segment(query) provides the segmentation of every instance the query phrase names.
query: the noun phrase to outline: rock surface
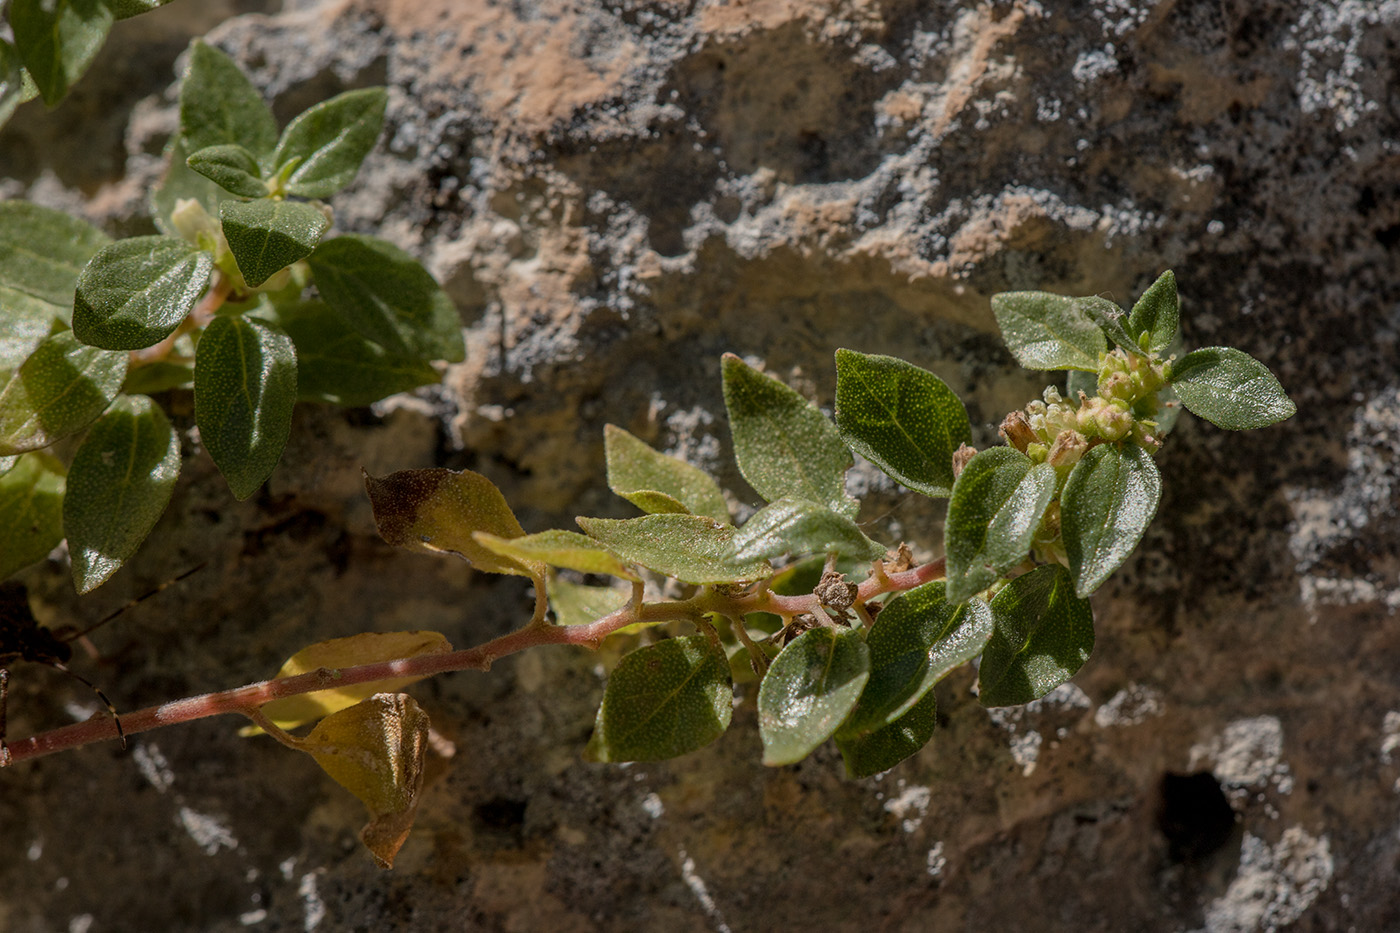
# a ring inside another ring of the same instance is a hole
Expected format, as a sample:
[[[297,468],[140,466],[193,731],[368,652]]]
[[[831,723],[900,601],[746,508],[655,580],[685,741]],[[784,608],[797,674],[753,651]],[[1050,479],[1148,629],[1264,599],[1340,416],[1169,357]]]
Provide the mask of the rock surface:
[[[200,560],[207,568],[93,636],[101,657],[74,662],[124,709],[263,678],[305,643],[362,630],[438,628],[461,646],[504,632],[529,614],[523,587],[390,549],[374,536],[358,474],[439,464],[482,470],[502,486],[528,530],[570,526],[574,514],[631,515],[603,484],[602,425],[610,421],[718,473],[741,506],[757,502],[728,463],[718,356],[735,351],[829,405],[836,346],[901,356],[941,374],[967,401],[980,438],[1039,389],[1000,347],[987,296],[1010,287],[1104,294],[1126,303],[1167,267],[1180,280],[1187,345],[1236,345],[1268,362],[1300,406],[1295,419],[1266,431],[1231,436],[1187,417],[1159,456],[1166,490],[1158,521],[1132,561],[1097,597],[1097,653],[1074,682],[1028,708],[989,715],[970,695],[966,670],[939,685],[940,728],[928,749],[882,778],[849,782],[830,748],[796,767],[762,768],[749,695],[716,745],[669,764],[621,767],[582,762],[607,658],[549,649],[414,688],[456,756],[434,759],[419,823],[391,874],[378,871],[354,841],[362,809],[302,758],[213,719],[0,772],[0,930],[985,930],[1380,930],[1400,927],[1394,876],[1400,853],[1400,352],[1399,2],[930,2],[926,0],[288,0],[286,4],[183,2],[121,24],[93,73],[55,114],[26,107],[0,135],[0,193],[80,210],[115,233],[145,232],[142,205],[173,120],[175,55],[199,31],[245,64],[282,119],[344,88],[386,83],[392,92],[385,140],[335,206],[339,230],[377,231],[422,256],[458,301],[470,351],[439,392],[370,413],[299,407],[291,446],[267,490],[240,504],[194,448],[156,542],[95,596],[77,603],[57,562],[25,574],[51,623],[92,619]],[[43,668],[17,666],[8,712],[14,737],[94,711],[92,694]],[[910,501],[868,469],[852,478],[880,535],[936,550],[942,506]]]

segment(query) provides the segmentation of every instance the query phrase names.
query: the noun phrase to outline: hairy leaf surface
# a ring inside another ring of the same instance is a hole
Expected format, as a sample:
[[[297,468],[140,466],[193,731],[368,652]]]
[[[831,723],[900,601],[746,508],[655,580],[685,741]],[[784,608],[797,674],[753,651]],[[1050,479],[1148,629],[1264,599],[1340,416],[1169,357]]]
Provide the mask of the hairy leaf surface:
[[[43,559],[63,538],[62,508],[65,489],[65,471],[61,462],[45,452],[32,452],[15,458],[12,466],[0,473],[0,581],[24,567]]]
[[[1128,319],[1127,328],[1129,332],[1142,348],[1151,353],[1163,353],[1175,339],[1179,329],[1179,297],[1173,272],[1169,270],[1161,275],[1143,294],[1134,305]]]
[[[1061,495],[1061,530],[1071,572],[1078,596],[1088,597],[1130,556],[1156,512],[1161,490],[1160,475],[1149,453],[1131,443],[1099,445],[1091,449],[1074,467]]]
[[[1296,406],[1288,397],[1276,377],[1260,362],[1242,351],[1224,347],[1211,347],[1194,351],[1175,363],[1171,370],[1171,386],[1187,410],[1219,427],[1231,430],[1245,430],[1265,427],[1286,419],[1296,413]]]
[[[1099,355],[1107,350],[1107,342],[1102,328],[1076,299],[1040,291],[1001,293],[993,296],[991,302],[994,314],[1007,346],[1020,364],[1028,369],[1047,370],[1065,369],[1095,371],[1099,369]]]
[[[987,707],[1019,705],[1038,699],[1070,679],[1089,658],[1094,642],[1092,609],[1087,599],[1077,597],[1068,572],[1058,564],[1042,566],[1012,581],[990,601],[994,629],[984,651],[979,671],[979,701]]]
[[[900,717],[882,728],[847,738],[838,733],[835,740],[844,760],[848,776],[856,778],[873,776],[889,769],[918,752],[932,738],[937,722],[937,704],[935,691],[930,690],[912,707]]]
[[[1057,483],[1056,470],[1046,462],[1035,466],[1028,456],[1011,447],[994,447],[980,452],[968,462],[953,489],[945,524],[948,600],[961,603],[987,587],[1027,557],[1035,532],[1053,497]]]
[[[62,331],[43,340],[0,388],[0,455],[17,454],[46,447],[63,437],[77,432],[97,418],[117,395],[127,370],[128,354],[90,347],[79,343],[69,331]]]
[[[136,350],[154,345],[172,333],[194,307],[207,286],[213,269],[212,255],[178,238],[158,235],[126,238],[101,249],[87,264],[77,280],[73,308],[73,334],[82,342],[109,350]]]
[[[609,424],[605,426],[605,447],[608,483],[611,490],[648,513],[688,513],[705,516],[726,523],[730,521],[728,506],[715,480],[702,470],[678,458],[662,454],[622,428]]]
[[[786,554],[798,555],[812,553],[839,554],[859,560],[874,560],[884,556],[888,548],[867,537],[851,519],[815,502],[793,498],[782,498],[759,510],[734,535],[735,558],[739,560],[771,559]]]
[[[772,767],[798,762],[833,735],[859,699],[870,673],[870,655],[860,629],[838,630],[823,626],[807,631],[784,647],[770,667],[760,686],[757,703],[760,735],[764,750],[763,763]]]
[[[767,562],[760,559],[741,560],[734,555],[734,531],[732,527],[701,516],[681,514],[656,514],[621,520],[581,517],[575,519],[587,534],[621,557],[647,568],[688,583],[746,582],[760,579],[772,571]]]

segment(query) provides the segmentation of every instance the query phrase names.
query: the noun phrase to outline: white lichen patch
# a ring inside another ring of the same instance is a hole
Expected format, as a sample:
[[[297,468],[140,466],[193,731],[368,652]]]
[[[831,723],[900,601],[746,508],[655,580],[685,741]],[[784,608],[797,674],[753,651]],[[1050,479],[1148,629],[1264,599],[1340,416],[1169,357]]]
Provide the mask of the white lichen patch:
[[[1287,764],[1282,761],[1283,733],[1281,722],[1274,716],[1261,716],[1236,720],[1228,724],[1219,736],[1191,747],[1190,768],[1194,770],[1210,762],[1212,772],[1222,785],[1232,790],[1261,789],[1272,784],[1281,794],[1292,793],[1293,779]]]
[[[1209,905],[1205,913],[1205,933],[1272,933],[1298,920],[1328,886],[1335,869],[1328,836],[1314,837],[1297,825],[1286,830],[1277,844],[1271,847],[1264,840],[1250,834],[1245,835],[1237,874],[1224,894]]]
[[[1382,726],[1382,739],[1380,749],[1381,761],[1386,764],[1391,764],[1395,759],[1395,751],[1400,748],[1400,711],[1389,711],[1385,714]]]
[[[664,814],[665,810],[664,804],[660,797],[655,793],[649,793],[641,802],[641,807],[646,814],[653,819],[658,819]]]
[[[132,757],[141,775],[161,794],[166,793],[174,783],[175,776],[167,760],[154,742],[144,741],[135,745],[132,751]]]
[[[944,854],[944,842],[938,841],[928,851],[926,859],[926,869],[929,876],[935,878],[941,877],[947,865],[947,860]]]
[[[1135,683],[1131,683],[1096,710],[1094,718],[1096,724],[1101,728],[1137,725],[1145,721],[1162,715],[1165,707],[1160,692],[1153,687]]]
[[[681,877],[710,919],[716,933],[731,933],[731,929],[726,922],[708,887],[697,871],[696,862],[682,849],[678,852],[681,862]]]
[[[186,806],[182,806],[178,813],[179,823],[200,848],[208,855],[214,855],[223,849],[235,850],[239,844],[230,829],[216,817],[198,812]]]
[[[884,802],[884,809],[901,820],[901,827],[904,832],[911,833],[919,827],[927,813],[931,797],[930,788],[918,785],[906,786],[902,780],[898,785],[900,793]]]

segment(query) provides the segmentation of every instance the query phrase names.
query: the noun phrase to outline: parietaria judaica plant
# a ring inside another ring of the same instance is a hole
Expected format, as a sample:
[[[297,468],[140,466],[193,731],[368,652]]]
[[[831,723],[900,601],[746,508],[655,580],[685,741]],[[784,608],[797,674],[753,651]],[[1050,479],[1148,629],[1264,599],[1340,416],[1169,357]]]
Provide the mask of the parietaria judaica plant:
[[[719,485],[705,473],[610,425],[605,433],[608,486],[646,514],[631,519],[577,518],[580,529],[525,533],[498,489],[477,472],[424,468],[365,478],[378,529],[387,542],[407,549],[464,558],[479,570],[528,578],[535,592],[535,614],[522,629],[474,648],[454,652],[436,632],[355,635],[313,645],[292,658],[273,681],[121,716],[126,734],[220,712],[239,711],[283,743],[309,753],[371,809],[362,837],[380,864],[390,865],[412,822],[428,726],[426,717],[400,689],[415,679],[451,670],[487,669],[496,658],[546,643],[597,646],[610,635],[637,635],[643,644],[624,655],[609,677],[586,755],[607,762],[662,760],[692,752],[719,738],[731,721],[735,681],[755,680],[762,761],[775,766],[797,762],[832,739],[853,778],[881,773],[921,750],[936,730],[935,685],[952,670],[978,659],[978,701],[990,707],[1031,703],[1072,678],[1087,660],[1095,643],[1090,595],[1129,558],[1157,510],[1161,485],[1154,459],[1182,408],[1228,430],[1259,429],[1290,417],[1296,409],[1267,367],[1237,349],[1213,347],[1177,354],[1179,306],[1175,278],[1166,271],[1125,314],[1110,301],[1030,291],[994,295],[992,309],[1010,352],[1028,369],[1070,371],[1065,391],[1053,386],[1000,424],[1004,445],[973,451],[968,413],[951,389],[934,374],[899,359],[838,349],[835,422],[796,391],[729,354],[722,361],[723,391],[739,472],[766,504],[736,528]],[[906,544],[872,540],[855,520],[859,506],[845,491],[854,450],[916,494],[949,499],[942,558],[914,566]],[[10,745],[14,761],[114,736],[115,725],[100,718]],[[646,579],[672,579],[685,595],[677,599],[646,600]],[[613,577],[617,586],[584,583],[582,575]],[[321,719],[304,739],[286,731]]]

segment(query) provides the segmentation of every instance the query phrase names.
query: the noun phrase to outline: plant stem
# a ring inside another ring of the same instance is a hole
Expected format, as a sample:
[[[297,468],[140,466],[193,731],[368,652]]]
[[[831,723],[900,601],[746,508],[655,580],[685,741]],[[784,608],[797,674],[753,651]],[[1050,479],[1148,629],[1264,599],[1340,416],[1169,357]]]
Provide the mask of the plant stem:
[[[630,624],[688,621],[699,626],[710,612],[739,619],[751,612],[766,611],[789,617],[818,610],[821,604],[815,595],[783,596],[764,589],[731,597],[707,588],[690,599],[628,605],[590,624],[575,626],[542,625],[533,621],[520,629],[473,648],[337,669],[322,668],[305,674],[182,699],[119,716],[121,732],[130,735],[211,716],[234,713],[258,720],[255,712],[269,701],[324,690],[405,677],[420,678],[460,670],[488,671],[495,660],[529,648],[553,644],[583,646],[596,649],[607,636]],[[0,766],[119,737],[118,720],[104,713],[85,721],[45,732],[8,745],[9,758],[0,753]],[[863,602],[888,592],[902,592],[944,576],[944,560],[940,559],[907,571],[874,574],[860,585],[857,601]]]

